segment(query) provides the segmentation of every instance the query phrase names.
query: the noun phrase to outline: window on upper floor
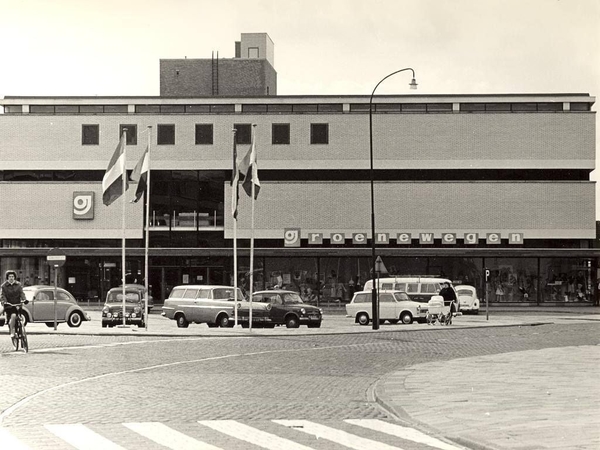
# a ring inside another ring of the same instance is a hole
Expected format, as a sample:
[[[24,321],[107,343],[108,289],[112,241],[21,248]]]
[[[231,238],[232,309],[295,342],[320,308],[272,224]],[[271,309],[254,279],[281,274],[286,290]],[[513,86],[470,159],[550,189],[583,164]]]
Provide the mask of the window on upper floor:
[[[157,124],[157,145],[175,145],[175,125],[171,124]]]
[[[125,128],[126,130],[126,145],[137,145],[137,125],[133,124],[121,124],[119,127],[119,139],[122,135]]]
[[[99,145],[99,124],[88,124],[90,125],[82,124],[82,145]]]
[[[236,131],[236,144],[251,144],[251,124],[234,124],[234,128]]]
[[[311,124],[310,129],[311,136],[310,137],[310,144],[329,144],[329,124],[318,123],[316,124]]]
[[[195,145],[213,145],[213,124],[195,124]]]
[[[272,144],[277,145],[290,144],[290,124],[272,124]]]

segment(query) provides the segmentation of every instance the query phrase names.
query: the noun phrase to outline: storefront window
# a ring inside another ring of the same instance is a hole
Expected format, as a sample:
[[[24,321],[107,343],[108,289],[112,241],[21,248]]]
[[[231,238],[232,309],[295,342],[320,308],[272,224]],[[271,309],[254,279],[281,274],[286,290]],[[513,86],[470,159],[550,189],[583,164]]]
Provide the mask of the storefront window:
[[[594,291],[594,287],[591,280],[591,262],[589,259],[563,258],[540,258],[540,269],[542,300],[544,302],[556,302],[560,303],[577,302],[592,302]]]
[[[486,258],[485,263],[490,272],[488,297],[491,303],[537,302],[537,284],[538,279],[537,274],[537,258]]]

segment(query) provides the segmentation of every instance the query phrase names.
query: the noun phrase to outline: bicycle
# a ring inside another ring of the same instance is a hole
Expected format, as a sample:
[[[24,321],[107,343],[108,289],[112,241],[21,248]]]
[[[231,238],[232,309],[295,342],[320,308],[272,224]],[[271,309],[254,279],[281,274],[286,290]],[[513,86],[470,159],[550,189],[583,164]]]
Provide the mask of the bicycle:
[[[29,303],[26,299],[23,303],[23,301],[13,306],[17,309],[14,330],[14,335],[11,339],[16,352],[19,350],[19,345],[28,354],[28,343],[27,336],[25,328],[25,321],[22,315],[22,305]],[[9,319],[7,317],[7,322]]]

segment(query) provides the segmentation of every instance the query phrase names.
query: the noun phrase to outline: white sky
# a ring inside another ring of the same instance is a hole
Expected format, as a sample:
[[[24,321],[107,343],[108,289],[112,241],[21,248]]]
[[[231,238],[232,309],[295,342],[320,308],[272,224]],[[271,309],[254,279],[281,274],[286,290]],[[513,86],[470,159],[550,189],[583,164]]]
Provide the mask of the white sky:
[[[419,86],[417,93],[429,94],[530,93],[589,93],[600,100],[600,0],[124,0],[0,0],[0,96],[24,96],[159,95],[159,58],[209,58],[214,50],[222,58],[234,57],[234,45],[241,33],[266,32],[274,42],[275,68],[278,74],[278,94],[370,94],[376,83],[388,73],[408,66],[415,69]],[[387,80],[378,89],[378,93],[416,93],[407,89],[410,76],[408,72]]]

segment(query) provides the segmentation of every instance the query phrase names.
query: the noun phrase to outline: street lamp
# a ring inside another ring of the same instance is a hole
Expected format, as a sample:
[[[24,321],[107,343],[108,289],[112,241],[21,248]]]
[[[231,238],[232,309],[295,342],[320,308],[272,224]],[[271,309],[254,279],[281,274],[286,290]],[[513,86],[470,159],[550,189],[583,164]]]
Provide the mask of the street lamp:
[[[411,90],[417,88],[414,70],[411,68],[405,68],[389,74],[379,81],[373,90],[370,97],[369,108],[369,129],[370,151],[370,178],[371,200],[371,236],[372,258],[372,326],[373,330],[379,329],[379,310],[377,298],[376,273],[376,247],[375,224],[374,186],[373,148],[373,136],[372,115],[373,97],[378,86],[386,79],[398,73],[411,70],[412,74],[412,79],[409,85]]]

